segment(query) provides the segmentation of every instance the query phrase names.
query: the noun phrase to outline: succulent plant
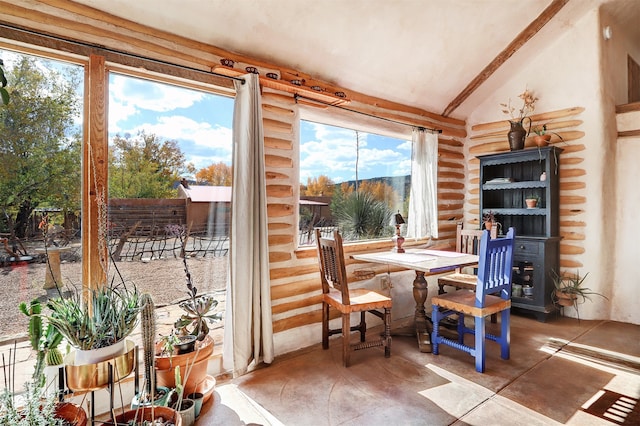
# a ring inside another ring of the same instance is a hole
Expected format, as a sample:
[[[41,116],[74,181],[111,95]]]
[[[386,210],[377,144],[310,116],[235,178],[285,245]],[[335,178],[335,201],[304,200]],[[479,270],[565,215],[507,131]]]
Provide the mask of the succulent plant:
[[[19,303],[19,310],[29,317],[28,333],[32,349],[37,352],[36,362],[33,374],[31,379],[39,386],[43,386],[45,381],[44,370],[45,365],[58,365],[63,363],[63,357],[58,347],[64,337],[51,323],[47,324],[46,329],[43,325],[42,309],[41,302],[37,299],[33,299],[28,306],[26,302]]]

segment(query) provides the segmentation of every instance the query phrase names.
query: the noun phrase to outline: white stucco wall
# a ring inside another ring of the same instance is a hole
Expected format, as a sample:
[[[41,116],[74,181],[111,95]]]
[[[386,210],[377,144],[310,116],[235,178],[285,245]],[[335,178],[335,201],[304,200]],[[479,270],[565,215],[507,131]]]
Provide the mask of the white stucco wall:
[[[615,140],[615,173],[611,173],[615,183],[615,209],[611,208],[606,211],[615,219],[615,228],[612,234],[615,238],[614,258],[612,279],[613,285],[611,297],[611,319],[619,321],[640,324],[640,311],[637,307],[640,295],[636,269],[638,258],[637,238],[634,232],[628,232],[636,228],[637,222],[636,218],[640,207],[640,193],[637,187],[640,180],[640,169],[637,162],[640,157],[640,137],[626,137]],[[611,30],[611,38],[603,43],[603,50],[605,63],[604,84],[614,104],[619,105],[627,103],[628,97],[627,56],[631,56],[636,62],[640,63],[640,40],[634,40],[613,22],[608,15],[603,14],[601,21],[603,28],[609,26]],[[618,114],[616,131],[625,131],[640,130],[640,111]],[[613,116],[614,111],[606,111]]]
[[[508,76],[503,69],[494,74],[491,79],[501,79],[505,82],[491,93],[486,93],[486,100],[469,116],[468,125],[506,119],[498,105],[510,99],[515,100],[525,87],[533,91],[539,98],[536,108],[537,112],[553,111],[571,107],[584,107],[585,111],[576,117],[584,122],[579,129],[585,133],[584,137],[575,143],[583,143],[586,149],[578,154],[585,159],[575,167],[586,170],[585,212],[574,219],[586,222],[585,239],[582,243],[585,252],[577,258],[583,265],[580,269],[581,276],[590,273],[584,285],[611,298],[618,283],[611,280],[616,269],[615,240],[615,214],[611,214],[616,201],[615,174],[610,165],[616,162],[615,138],[616,128],[613,114],[615,104],[610,87],[603,83],[603,40],[598,9],[593,9],[584,14],[579,20],[571,24],[571,29],[554,37],[541,33],[539,37],[546,38],[547,43],[543,44],[533,40],[530,46],[519,51],[512,59],[527,64]],[[593,301],[580,305],[580,317],[586,319],[606,319],[612,317],[612,302],[596,296]],[[576,316],[570,308],[564,314]],[[496,88],[496,80],[491,83]]]

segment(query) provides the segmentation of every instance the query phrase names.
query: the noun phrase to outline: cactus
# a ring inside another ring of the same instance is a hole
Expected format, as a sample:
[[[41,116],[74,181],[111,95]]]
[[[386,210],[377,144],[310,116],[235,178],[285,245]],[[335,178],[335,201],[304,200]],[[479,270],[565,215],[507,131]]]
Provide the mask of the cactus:
[[[155,376],[155,347],[156,325],[155,306],[151,296],[145,292],[141,297],[141,327],[143,344],[144,360],[144,370],[145,390],[149,398],[155,390],[156,377]]]
[[[52,348],[47,352],[46,359],[46,364],[49,366],[53,366],[62,364],[64,362],[62,353],[61,352],[58,348]]]
[[[63,357],[58,347],[63,338],[62,334],[54,327],[50,324],[44,329],[41,315],[42,309],[39,299],[33,299],[28,306],[25,302],[21,302],[19,306],[19,310],[30,318],[28,328],[30,342],[33,350],[37,351],[36,363],[32,377],[36,384],[44,385],[45,378],[44,373],[44,369],[45,365],[58,365],[63,363]]]

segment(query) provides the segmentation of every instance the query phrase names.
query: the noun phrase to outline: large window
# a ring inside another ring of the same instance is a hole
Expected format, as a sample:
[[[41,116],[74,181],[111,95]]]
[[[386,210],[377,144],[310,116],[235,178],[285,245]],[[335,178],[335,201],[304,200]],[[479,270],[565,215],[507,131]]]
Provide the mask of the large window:
[[[392,214],[399,212],[406,218],[411,177],[411,141],[364,131],[307,121],[300,121],[300,245],[313,244],[313,230],[318,227],[325,233],[329,233],[334,229],[339,229],[347,241],[384,238],[390,237],[395,229],[390,223]]]
[[[29,319],[18,310],[19,303],[61,295],[55,286],[81,285],[80,243],[81,215],[81,152],[83,133],[83,67],[76,64],[0,49],[0,57],[3,61],[10,97],[8,105],[0,104],[0,260],[3,294],[0,304],[0,336],[26,332]],[[46,264],[47,253],[51,260],[50,265]]]
[[[115,254],[116,260],[132,266],[128,272],[135,275],[135,282],[142,282],[158,305],[168,304],[186,296],[185,276],[182,257],[186,256],[189,271],[199,293],[216,293],[220,300],[226,284],[229,237],[233,99],[204,91],[111,72],[109,78],[109,215],[111,252]]]
[[[109,199],[103,204],[108,219],[90,232],[108,232],[108,248],[116,268],[108,268],[109,279],[119,272],[126,281],[135,283],[139,291],[150,293],[157,305],[169,304],[186,297],[185,274],[181,256],[186,255],[191,275],[199,293],[216,293],[220,310],[224,305],[224,288],[226,283],[230,202],[233,98],[220,95],[217,89],[203,84],[180,81],[181,86],[168,83],[169,76],[161,81],[130,76],[110,64],[108,118],[108,175]],[[82,237],[82,196],[82,166],[83,150],[96,163],[83,165],[90,168],[103,161],[88,146],[84,122],[84,62],[74,57],[69,63],[0,49],[10,95],[9,105],[0,104],[0,263],[5,296],[0,304],[0,335],[11,335],[26,331],[28,318],[17,309],[19,303],[38,298],[42,301],[82,287]],[[166,225],[178,225],[186,238],[183,248],[174,230]]]

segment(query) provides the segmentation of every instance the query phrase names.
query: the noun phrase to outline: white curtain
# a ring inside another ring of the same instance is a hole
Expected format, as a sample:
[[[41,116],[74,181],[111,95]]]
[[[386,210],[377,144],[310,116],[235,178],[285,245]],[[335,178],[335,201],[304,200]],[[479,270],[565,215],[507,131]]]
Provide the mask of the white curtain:
[[[406,238],[438,238],[437,208],[437,182],[438,138],[437,134],[420,129],[414,129],[412,137],[412,157],[410,198]]]
[[[226,370],[232,370],[235,375],[242,375],[261,361],[272,363],[274,355],[269,270],[266,187],[264,157],[264,139],[262,123],[261,98],[258,75],[248,74],[242,77],[246,83],[235,81],[236,94],[233,123],[233,177],[229,263],[229,276],[227,284],[223,356],[223,365]]]

